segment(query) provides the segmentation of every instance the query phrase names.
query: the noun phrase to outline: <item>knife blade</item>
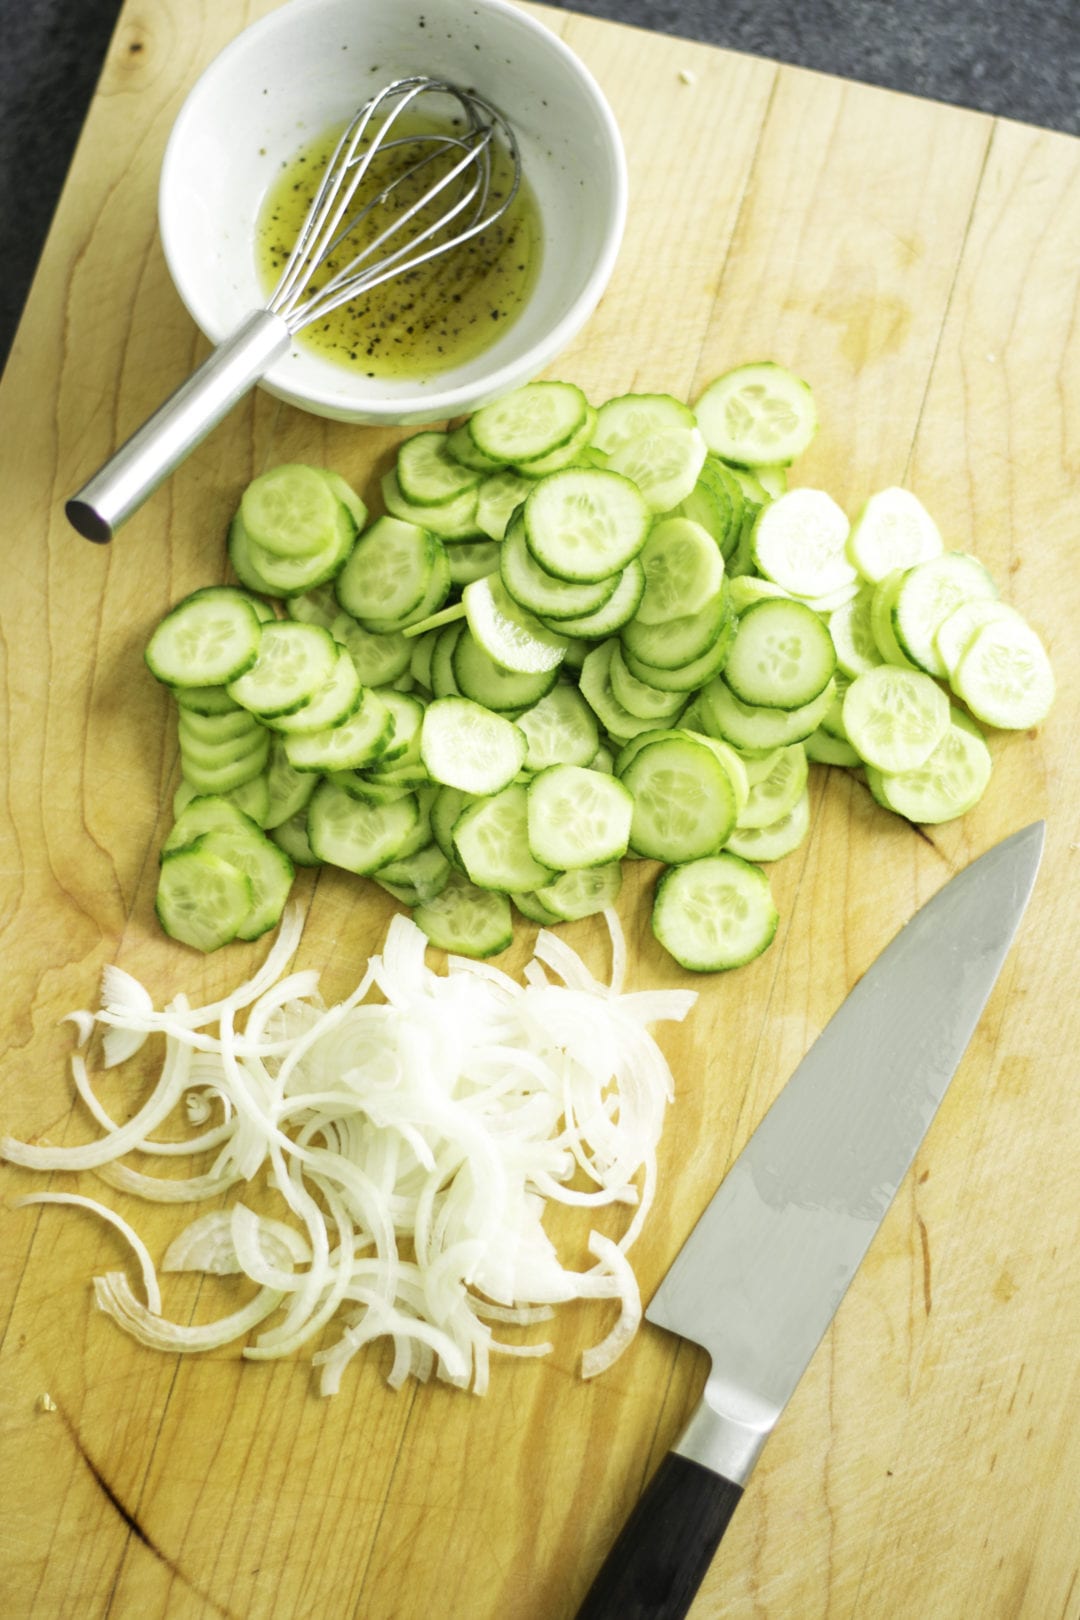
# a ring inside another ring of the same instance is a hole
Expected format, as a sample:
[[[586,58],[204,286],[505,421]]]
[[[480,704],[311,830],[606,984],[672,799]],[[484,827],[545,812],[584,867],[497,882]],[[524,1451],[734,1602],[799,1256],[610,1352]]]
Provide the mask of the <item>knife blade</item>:
[[[1045,824],[1039,821],[1008,837],[949,880],[905,925],[853,988],[801,1062],[736,1159],[660,1284],[645,1314],[649,1321],[702,1345],[712,1364],[700,1402],[632,1513],[578,1610],[578,1620],[676,1620],[685,1615],[733,1515],[760,1452],[815,1352],[931,1124],[1000,972],[1033,888],[1044,842]]]

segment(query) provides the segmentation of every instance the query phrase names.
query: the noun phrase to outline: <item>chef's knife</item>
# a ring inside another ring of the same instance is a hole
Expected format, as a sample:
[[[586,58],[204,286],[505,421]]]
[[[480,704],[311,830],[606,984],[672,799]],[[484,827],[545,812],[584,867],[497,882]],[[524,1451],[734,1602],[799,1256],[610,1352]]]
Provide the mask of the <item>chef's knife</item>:
[[[956,875],[909,921],[850,992],[758,1126],[701,1216],[646,1310],[648,1320],[700,1344],[712,1364],[701,1401],[628,1520],[579,1611],[579,1620],[676,1620],[685,1615],[730,1520],[759,1454],[812,1357],[923,1139],[998,976],[1030,894],[1042,851],[1045,824],[1037,822],[1006,839]]]

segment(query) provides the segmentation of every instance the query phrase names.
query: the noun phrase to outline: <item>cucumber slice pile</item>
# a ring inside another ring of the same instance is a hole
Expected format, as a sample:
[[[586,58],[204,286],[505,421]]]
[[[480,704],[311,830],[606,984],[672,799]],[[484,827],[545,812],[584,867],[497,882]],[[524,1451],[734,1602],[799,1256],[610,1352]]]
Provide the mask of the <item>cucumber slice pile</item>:
[[[661,862],[652,915],[654,937],[687,971],[723,971],[750,961],[767,947],[778,925],[766,867],[796,850],[811,827],[810,764],[855,768],[883,809],[928,825],[966,814],[988,787],[992,758],[981,728],[1027,729],[1043,720],[1055,695],[1044,645],[972,555],[945,547],[934,521],[912,492],[893,487],[871,495],[853,521],[825,490],[789,486],[787,468],[812,440],[818,417],[808,384],[772,362],[738,366],[706,387],[693,407],[664,393],[628,393],[594,406],[574,383],[531,382],[444,432],[425,428],[406,438],[380,484],[384,513],[369,521],[366,504],[339,474],[291,462],[248,485],[229,530],[228,553],[240,584],[196,591],[167,614],[148,643],[145,661],[176,698],[181,777],[161,863],[156,909],[166,931],[200,951],[256,936],[278,920],[297,867],[328,865],[371,877],[442,948],[482,958],[507,948],[516,913],[545,927],[588,916],[616,901],[625,857]]]

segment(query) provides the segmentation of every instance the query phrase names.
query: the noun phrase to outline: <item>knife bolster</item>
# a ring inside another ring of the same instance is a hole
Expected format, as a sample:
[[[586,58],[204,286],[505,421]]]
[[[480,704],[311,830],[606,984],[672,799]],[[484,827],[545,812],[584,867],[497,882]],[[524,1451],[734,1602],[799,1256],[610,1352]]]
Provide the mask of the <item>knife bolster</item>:
[[[710,1380],[701,1399],[672,1449],[677,1454],[704,1467],[738,1485],[745,1485],[779,1414],[764,1403],[733,1396],[734,1392],[712,1389]],[[722,1401],[728,1410],[718,1409]]]

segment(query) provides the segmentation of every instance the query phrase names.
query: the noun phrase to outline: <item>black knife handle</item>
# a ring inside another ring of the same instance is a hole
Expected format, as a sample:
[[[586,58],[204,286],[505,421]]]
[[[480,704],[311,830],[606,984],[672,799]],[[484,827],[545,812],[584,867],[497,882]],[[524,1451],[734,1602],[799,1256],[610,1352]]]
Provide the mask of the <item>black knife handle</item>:
[[[742,1487],[688,1458],[669,1451],[630,1516],[584,1599],[576,1620],[681,1620],[688,1610],[742,1495]]]

